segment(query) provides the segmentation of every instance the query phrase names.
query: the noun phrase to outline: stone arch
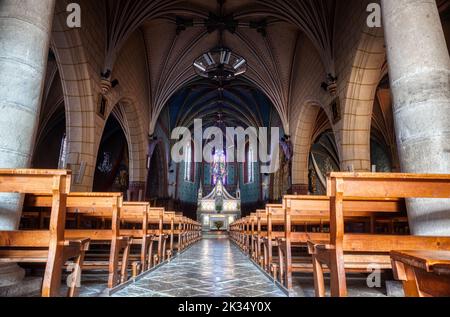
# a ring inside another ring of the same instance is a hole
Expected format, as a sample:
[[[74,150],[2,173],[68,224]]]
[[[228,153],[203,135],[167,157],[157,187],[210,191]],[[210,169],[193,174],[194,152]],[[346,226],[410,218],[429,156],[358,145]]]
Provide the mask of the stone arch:
[[[147,141],[145,129],[144,130],[145,124],[142,118],[139,114],[136,103],[132,98],[126,97],[121,97],[119,101],[112,103],[115,104],[108,116],[113,115],[120,124],[128,144],[129,162],[129,170],[130,190],[137,191],[144,189],[147,172]],[[97,153],[100,146],[101,136],[96,147]],[[103,135],[107,120],[105,120],[105,124],[103,127],[100,135]]]
[[[340,146],[341,164],[341,169],[346,170],[351,166],[356,171],[366,171],[370,170],[370,139],[372,112],[377,87],[383,72],[383,65],[386,59],[383,30],[379,28],[366,28],[362,32],[354,57],[349,76],[344,92],[344,98],[341,99],[343,117],[337,128],[340,130],[338,142]]]
[[[92,84],[88,70],[89,66],[78,29],[68,29],[66,25],[66,9],[67,1],[57,1],[53,26],[53,31],[51,41],[51,47],[55,55],[62,82],[66,115],[67,153],[67,168],[73,171],[72,191],[90,191],[92,187],[96,156],[94,152],[95,128],[94,124],[95,118],[95,99],[93,91]]]
[[[310,151],[313,141],[315,131],[317,128],[315,124],[320,111],[323,108],[319,101],[309,100],[304,103],[299,113],[293,141],[294,147],[294,153],[292,171],[292,176],[293,192],[297,192],[299,194],[306,194],[308,191],[308,171]]]
[[[150,199],[154,199],[155,197],[164,198],[168,196],[168,171],[166,159],[165,150],[163,143],[161,139],[157,139],[149,144],[148,153],[149,167],[148,171],[148,175],[146,176],[145,193],[145,198]],[[154,189],[155,184],[158,188]]]
[[[115,110],[107,119],[99,145],[98,150],[96,164],[96,168],[94,172],[93,192],[122,192],[125,198],[129,187],[130,173],[130,149],[126,129],[124,126],[120,110]]]

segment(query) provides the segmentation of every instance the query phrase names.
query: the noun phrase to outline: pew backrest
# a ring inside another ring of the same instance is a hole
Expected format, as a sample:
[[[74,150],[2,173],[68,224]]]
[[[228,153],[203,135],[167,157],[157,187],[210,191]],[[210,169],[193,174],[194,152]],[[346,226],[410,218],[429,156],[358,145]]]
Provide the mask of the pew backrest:
[[[375,252],[388,252],[393,250],[406,249],[410,246],[415,246],[419,243],[424,249],[437,250],[447,250],[450,246],[450,237],[416,237],[412,236],[406,237],[400,241],[394,236],[374,235],[355,235],[345,234],[344,229],[346,201],[360,198],[381,200],[386,199],[413,198],[429,198],[444,199],[450,197],[450,175],[407,174],[385,173],[331,173],[327,180],[328,184],[327,193],[330,198],[331,245],[342,245],[344,250],[354,250],[362,247]]]

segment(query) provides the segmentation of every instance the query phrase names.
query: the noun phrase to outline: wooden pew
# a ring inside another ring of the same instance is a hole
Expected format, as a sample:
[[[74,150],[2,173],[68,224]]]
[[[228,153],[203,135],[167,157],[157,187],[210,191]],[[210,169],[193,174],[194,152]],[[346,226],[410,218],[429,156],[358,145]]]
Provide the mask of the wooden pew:
[[[330,201],[328,197],[324,196],[284,196],[283,201],[285,237],[278,241],[280,258],[279,264],[280,268],[280,280],[288,290],[292,290],[292,272],[313,272],[312,260],[310,256],[292,257],[292,251],[296,249],[306,249],[308,240],[325,243],[329,243],[330,236],[328,232],[325,232],[330,223]],[[349,223],[370,223],[370,226],[363,227],[370,233],[374,233],[376,221],[378,217],[387,221],[388,215],[392,215],[393,219],[406,212],[403,200],[397,199],[355,199],[345,201],[345,221]],[[316,228],[314,233],[310,228],[312,227]],[[300,228],[293,232],[292,229],[294,228]]]
[[[256,227],[253,240],[253,245],[254,254],[253,258],[256,263],[262,267],[263,267],[263,242],[267,235],[267,221],[266,210],[256,210]],[[265,231],[264,229],[265,226]]]
[[[77,277],[81,275],[81,267],[83,266],[84,252],[88,249],[89,243],[88,239],[67,240],[64,234],[66,211],[65,213],[67,195],[70,190],[71,172],[63,170],[27,170],[23,169],[11,170],[0,169],[0,192],[5,193],[33,194],[42,193],[49,195],[51,209],[49,230],[33,231],[0,231],[0,263],[46,263],[45,271],[42,288],[42,297],[60,297],[60,289],[62,270],[66,260],[75,259],[75,270],[73,274],[74,278],[69,288],[69,296],[74,296],[76,292]]]
[[[275,279],[277,275],[278,265],[278,258],[274,258],[273,253],[273,248],[278,246],[278,239],[284,237],[284,230],[274,230],[274,226],[284,226],[284,213],[283,206],[278,204],[269,204],[266,206],[267,228],[267,233],[263,240],[263,268],[268,274],[272,273]]]
[[[192,222],[192,244],[193,244],[201,240],[201,234],[202,228],[201,224],[197,221],[191,220]]]
[[[235,243],[237,246],[238,236],[238,228],[237,224],[238,222],[236,219],[234,222],[229,225],[229,228],[228,233],[231,241]]]
[[[165,209],[157,207],[150,207],[148,218],[149,222],[149,228],[148,233],[153,235],[153,240],[157,245],[156,252],[152,255],[150,252],[150,256],[152,256],[152,263],[150,264],[150,268],[162,263],[165,261],[165,257],[167,241],[168,237],[164,232],[164,218]]]
[[[235,221],[230,225],[230,235],[232,239],[232,240],[238,247],[242,249],[242,242],[243,228],[242,230],[243,219],[239,219]]]
[[[242,251],[247,254],[248,246],[248,242],[247,242],[249,230],[249,218],[248,216],[241,219],[241,224],[242,228],[241,235],[241,239],[240,243]]]
[[[188,240],[187,237],[188,229],[187,222],[187,218],[184,216],[182,216],[181,219],[182,229],[181,233],[182,239],[182,250],[184,250],[188,247],[187,240]]]
[[[403,282],[404,293],[408,297],[450,297],[450,251],[393,251],[391,254],[392,265],[395,278]]]
[[[190,235],[191,245],[199,241],[200,239],[201,228],[201,224],[198,222],[191,219],[190,218],[191,224],[191,233]]]
[[[120,228],[121,210],[123,206],[123,198],[121,193],[70,193],[67,197],[67,213],[80,216],[84,219],[100,220],[105,224],[106,219],[111,221],[111,229],[105,229],[102,225],[102,229],[66,229],[64,234],[67,239],[76,239],[82,237],[88,237],[91,241],[91,245],[105,244],[110,246],[109,254],[106,261],[102,260],[104,254],[95,254],[91,251],[86,254],[86,256],[82,269],[89,270],[108,269],[108,288],[113,288],[127,281],[128,260],[132,237],[122,235]],[[28,195],[25,202],[25,208],[45,207],[50,208],[52,204],[51,196],[40,194]]]
[[[176,213],[174,221],[175,221],[175,223],[176,229],[175,234],[177,241],[175,246],[177,250],[178,253],[181,253],[185,248],[186,247],[185,242],[185,229],[186,231],[185,224],[185,218],[182,213]]]
[[[133,229],[121,229],[121,235],[132,237],[132,245],[140,245],[140,253],[136,259],[132,259],[133,254],[130,254],[130,260],[134,260],[132,264],[133,277],[150,269],[152,265],[152,260],[155,238],[154,240],[154,235],[149,233],[149,217],[151,217],[151,210],[149,202],[124,202],[121,209],[120,218],[122,226],[131,224],[133,225]],[[136,229],[135,225],[141,227]]]
[[[330,270],[331,284],[331,295],[335,297],[342,296],[347,296],[346,273],[346,268],[359,269],[367,269],[369,264],[376,264],[382,269],[392,269],[390,257],[390,252],[398,250],[411,250],[446,251],[450,250],[450,237],[428,237],[367,234],[349,234],[344,231],[344,218],[346,211],[345,201],[361,198],[365,199],[426,198],[450,198],[450,175],[387,174],[365,173],[332,173],[328,179],[328,195],[330,199],[330,243],[326,244],[312,241],[308,242],[313,259],[316,289],[316,296],[324,296],[325,291],[322,265],[326,265]]]
[[[247,226],[246,222],[247,220],[246,218],[242,218],[239,222],[239,237],[238,244],[243,252],[244,250],[245,252],[246,239],[245,241]]]
[[[168,236],[169,242],[169,246],[166,252],[167,259],[169,260],[174,256],[175,238],[175,233],[176,235],[175,228],[175,224],[176,212],[170,212],[166,211],[164,217],[164,225],[169,226],[169,228],[164,230],[164,234]]]
[[[256,248],[255,250],[256,245],[255,240],[256,240],[257,220],[257,214],[255,213],[251,213],[249,217],[246,219],[248,219],[248,223],[247,238],[246,237],[247,245],[247,253],[250,257],[250,258],[254,259],[256,255]]]
[[[189,235],[190,231],[190,222],[188,218],[186,217],[184,217],[184,249],[187,249],[190,245]]]
[[[252,223],[254,223],[254,220],[255,216],[253,215],[249,215],[251,216],[248,216],[243,219],[244,221],[244,245],[243,252],[249,256],[251,256],[251,251],[252,231]]]
[[[247,223],[247,216],[246,218],[242,218],[237,220],[233,223],[231,227],[232,229],[234,240],[235,242],[242,251],[245,252],[246,247],[246,243]]]
[[[199,240],[201,236],[201,224],[195,221],[184,216],[180,213],[175,213],[171,212],[167,214],[170,215],[171,233],[171,243],[170,243],[173,255],[176,249],[178,253],[180,253],[193,244]]]
[[[195,221],[189,218],[187,218],[187,245],[190,246],[192,245],[198,241],[197,237],[198,229],[198,223]]]

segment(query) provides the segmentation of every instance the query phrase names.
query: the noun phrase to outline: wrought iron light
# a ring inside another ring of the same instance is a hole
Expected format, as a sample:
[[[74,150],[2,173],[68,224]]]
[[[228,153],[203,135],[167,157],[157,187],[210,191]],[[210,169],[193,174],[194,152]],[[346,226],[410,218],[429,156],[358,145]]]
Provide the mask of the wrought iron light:
[[[247,70],[247,61],[242,57],[236,54],[229,49],[225,48],[217,48],[205,53],[196,59],[193,64],[197,74],[204,78],[208,78],[215,81],[220,82],[228,81],[234,79],[239,76],[244,74]]]
[[[113,165],[111,159],[112,154],[109,152],[104,152],[103,155],[103,160],[98,167],[98,169],[101,173],[106,174],[110,173],[112,171]]]

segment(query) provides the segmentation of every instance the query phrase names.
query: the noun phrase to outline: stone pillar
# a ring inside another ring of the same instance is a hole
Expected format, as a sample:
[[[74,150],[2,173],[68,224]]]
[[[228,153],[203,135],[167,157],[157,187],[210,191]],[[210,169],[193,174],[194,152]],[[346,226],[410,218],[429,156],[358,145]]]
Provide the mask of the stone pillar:
[[[0,0],[0,7],[0,146],[0,168],[24,168],[29,167],[37,125],[48,56],[49,43],[51,32],[51,26],[54,12],[55,0]],[[18,195],[1,194],[0,199],[0,230],[16,230],[20,219],[21,199]],[[0,286],[13,284],[17,278],[23,277],[23,273],[21,273],[10,265],[0,267]],[[2,275],[8,277],[2,279]]]
[[[450,59],[437,7],[436,2],[427,0],[382,0],[383,17],[392,92],[394,100],[394,115],[401,168],[403,172],[441,174],[450,174]],[[408,202],[408,211],[412,233],[418,235],[450,235],[450,201],[416,199]]]
[[[307,184],[293,184],[291,188],[291,194],[296,195],[308,195],[309,189],[309,185]]]

